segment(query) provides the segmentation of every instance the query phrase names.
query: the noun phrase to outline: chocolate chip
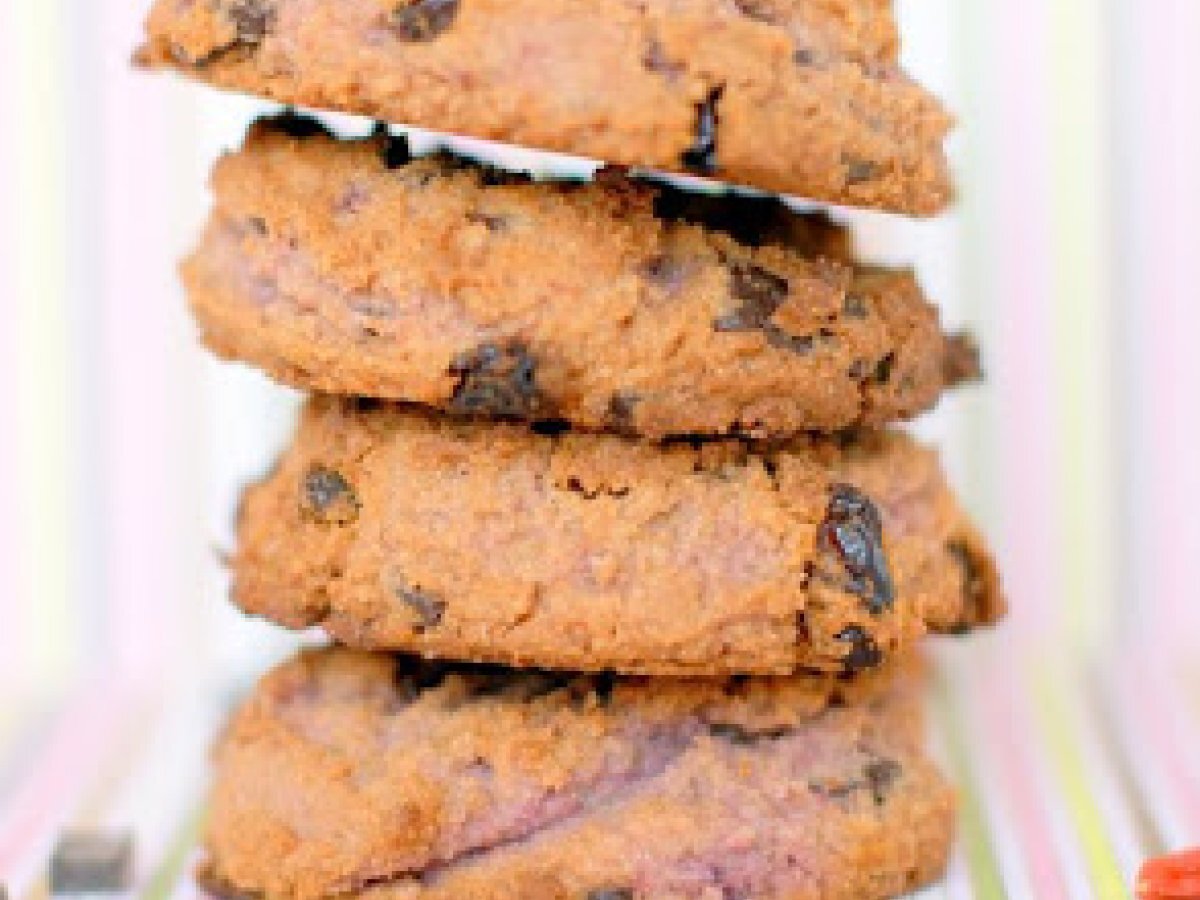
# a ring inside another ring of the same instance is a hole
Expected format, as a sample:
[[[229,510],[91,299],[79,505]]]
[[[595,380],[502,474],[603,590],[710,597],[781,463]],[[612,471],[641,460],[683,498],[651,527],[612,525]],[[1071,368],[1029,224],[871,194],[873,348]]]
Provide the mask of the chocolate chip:
[[[943,378],[947,386],[952,386],[981,380],[983,376],[979,347],[973,337],[966,333],[957,333],[949,337],[946,342],[942,371]]]
[[[866,318],[868,314],[868,309],[866,301],[861,295],[853,294],[847,294],[843,303],[843,315],[849,318],[860,319]]]
[[[505,345],[485,344],[456,358],[452,363],[449,372],[460,379],[453,392],[449,406],[452,412],[465,415],[485,415],[506,418],[524,418],[533,416],[544,411],[545,403],[536,383],[536,362],[525,346],[517,341]]]
[[[73,893],[117,893],[129,890],[133,872],[133,837],[128,831],[74,830],[63,834],[55,845],[49,865],[49,892],[55,895]]]
[[[268,233],[268,228],[266,220],[259,216],[252,216],[246,221],[250,231],[259,236],[266,236]]]
[[[348,525],[357,520],[361,507],[361,503],[352,487],[342,474],[332,469],[319,465],[313,465],[303,478],[301,514],[304,519],[321,524]]]
[[[695,136],[693,145],[683,153],[682,162],[684,167],[702,174],[714,174],[718,169],[717,148],[717,132],[719,121],[718,106],[724,87],[718,87],[711,90],[705,99],[696,106]]]
[[[873,637],[860,626],[853,625],[845,628],[835,636],[835,640],[847,643],[851,646],[843,661],[844,669],[848,672],[855,672],[874,668],[880,665],[883,659],[883,655]]]
[[[666,56],[664,48],[658,40],[651,39],[643,56],[643,66],[648,70],[665,74],[669,80],[673,80],[685,71],[685,66],[681,63]]]
[[[755,264],[749,263],[735,263],[730,266],[730,294],[742,304],[734,313],[718,318],[714,324],[716,331],[743,331],[761,329],[768,325],[770,318],[788,297],[790,287],[787,279]]]
[[[873,615],[880,615],[894,605],[894,590],[883,546],[882,520],[876,507],[866,495],[851,485],[837,484],[832,487],[830,501],[824,518],[817,529],[817,545],[822,565],[831,563],[841,570],[836,577],[830,572],[819,573],[846,590],[860,597]]]
[[[785,727],[757,730],[753,730],[739,725],[728,723],[715,723],[708,726],[709,733],[738,746],[751,746],[763,741],[776,740],[791,734],[792,730]]]
[[[813,350],[816,342],[814,337],[810,335],[791,335],[785,332],[777,326],[770,324],[763,329],[768,342],[771,346],[801,355],[807,354]]]
[[[399,39],[409,42],[426,42],[434,40],[452,25],[457,15],[459,6],[458,0],[416,0],[401,5],[393,10],[388,19],[389,28]]]
[[[637,394],[630,392],[618,392],[611,395],[606,412],[607,419],[619,430],[632,429],[636,406],[641,399]]]
[[[874,380],[881,385],[886,384],[891,380],[896,360],[896,356],[895,352],[888,352],[877,364],[873,376]]]
[[[878,166],[870,161],[847,157],[842,160],[846,168],[846,180],[848,185],[861,184],[875,180],[878,176],[880,171]]]
[[[664,254],[658,254],[646,260],[640,268],[640,272],[645,279],[670,294],[677,292],[682,286],[686,269],[685,264],[679,260]]]
[[[602,496],[616,499],[620,499],[628,496],[631,489],[627,486],[616,487],[604,484],[594,487],[587,487],[580,478],[574,476],[567,479],[565,483],[558,486],[564,488],[568,491],[575,493],[587,500],[593,500]]]
[[[878,757],[867,763],[862,772],[862,777],[835,783],[815,781],[809,783],[810,790],[820,796],[838,799],[845,799],[860,791],[869,791],[873,802],[878,806],[885,802],[890,789],[903,772],[902,766],[894,760]]]
[[[769,3],[762,0],[734,0],[734,4],[742,15],[758,21],[774,24],[778,23],[778,16]]]
[[[319,136],[331,137],[332,133],[319,121],[315,118],[297,113],[294,109],[287,108],[277,114],[261,117],[254,123],[259,127],[263,127],[275,132],[297,139],[303,139]]]
[[[811,48],[797,48],[793,53],[793,61],[797,66],[804,67],[809,67],[815,65],[817,61],[816,53]]]
[[[633,900],[634,894],[632,890],[627,888],[601,888],[589,891],[586,896],[586,900]]]
[[[473,224],[481,225],[490,232],[497,233],[505,230],[507,226],[508,220],[505,216],[475,210],[467,212],[465,217],[467,221]]]
[[[885,802],[887,794],[894,783],[899,779],[903,772],[902,766],[894,760],[884,758],[880,758],[868,764],[864,771],[865,779],[876,805],[881,805]]]
[[[414,632],[420,634],[439,625],[443,618],[447,605],[444,601],[427,592],[415,587],[398,587],[395,592],[398,598],[417,614],[418,620],[414,627]]]
[[[226,14],[236,27],[237,43],[248,46],[256,46],[267,36],[274,25],[276,13],[274,0],[238,0],[228,6]]]

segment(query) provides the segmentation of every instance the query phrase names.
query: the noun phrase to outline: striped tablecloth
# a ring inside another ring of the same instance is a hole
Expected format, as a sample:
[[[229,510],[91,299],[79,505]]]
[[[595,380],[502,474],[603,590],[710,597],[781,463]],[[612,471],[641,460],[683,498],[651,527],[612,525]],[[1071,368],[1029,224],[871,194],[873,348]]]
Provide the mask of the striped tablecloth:
[[[1089,664],[1016,656],[1005,645],[972,643],[941,649],[931,692],[931,742],[960,788],[960,839],[947,880],[920,895],[925,898],[1125,898],[1143,858],[1200,841],[1200,665],[1146,650],[1110,651]],[[0,707],[0,870],[13,900],[45,897],[45,866],[57,837],[66,825],[133,829],[137,839],[137,896],[153,899],[197,895],[190,878],[206,783],[205,750],[238,690],[178,684],[163,692],[95,678],[54,696],[19,698]]]

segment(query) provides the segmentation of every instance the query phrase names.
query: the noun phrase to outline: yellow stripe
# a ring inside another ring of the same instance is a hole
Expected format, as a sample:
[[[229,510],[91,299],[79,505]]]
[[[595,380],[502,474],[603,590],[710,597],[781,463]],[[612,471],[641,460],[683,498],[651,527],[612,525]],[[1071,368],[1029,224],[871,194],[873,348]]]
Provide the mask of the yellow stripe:
[[[978,900],[1006,900],[1006,893],[998,860],[993,850],[985,813],[986,804],[979,791],[972,762],[964,723],[957,712],[953,686],[944,671],[938,673],[933,709],[939,720],[939,729],[958,791],[960,830],[974,896]]]
[[[69,602],[74,595],[71,502],[71,450],[80,439],[70,414],[73,367],[69,347],[64,249],[67,245],[66,147],[64,65],[61,42],[65,33],[57,1],[11,3],[7,14],[18,37],[15,70],[21,73],[17,90],[17,123],[12,133],[21,143],[14,215],[19,225],[14,257],[18,274],[15,319],[17,341],[17,426],[13,432],[20,472],[19,521],[23,522],[25,577],[20,593],[30,625],[22,636],[31,673],[43,683],[60,682],[77,641]]]
[[[1078,836],[1094,896],[1102,900],[1124,900],[1130,896],[1100,810],[1092,798],[1092,793],[1084,773],[1083,763],[1072,736],[1067,702],[1062,691],[1063,674],[1044,669],[1024,679],[1027,695],[1033,699],[1035,712],[1068,814]]]
[[[1114,395],[1110,381],[1109,239],[1106,229],[1110,210],[1106,172],[1107,123],[1104,113],[1104,5],[1088,0],[1058,0],[1046,5],[1052,27],[1055,105],[1053,145],[1055,284],[1052,311],[1057,344],[1057,409],[1063,431],[1057,468],[1062,484],[1062,532],[1056,548],[1062,568],[1067,633],[1076,641],[1092,646],[1111,620],[1116,579],[1113,525],[1115,518],[1113,436],[1109,406]]]

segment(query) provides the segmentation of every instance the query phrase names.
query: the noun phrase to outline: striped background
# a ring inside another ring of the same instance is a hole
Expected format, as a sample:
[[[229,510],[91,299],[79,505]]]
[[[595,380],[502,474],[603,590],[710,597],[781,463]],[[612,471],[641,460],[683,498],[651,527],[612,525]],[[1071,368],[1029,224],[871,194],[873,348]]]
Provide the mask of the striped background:
[[[1190,266],[1200,247],[1200,9],[1196,0],[1013,0],[997,3],[912,0],[903,3],[910,67],[948,99],[964,123],[952,145],[963,188],[959,211],[934,223],[856,216],[871,252],[915,263],[951,322],[975,327],[986,350],[989,386],[951,399],[919,428],[945,445],[948,467],[1001,553],[1015,608],[1005,633],[946,650],[937,702],[940,746],[966,786],[963,851],[951,896],[1120,896],[1140,855],[1200,838],[1200,591],[1193,571],[1200,549],[1200,292]],[[173,269],[205,213],[204,184],[213,155],[236,142],[255,103],[128,71],[144,3],[0,0],[0,533],[0,878],[26,883],[54,826],[68,817],[140,823],[146,857],[167,854],[199,791],[199,745],[216,711],[167,709],[145,686],[240,683],[288,644],[268,627],[239,620],[222,602],[216,551],[226,544],[237,487],[264,467],[288,431],[294,398],[248,371],[212,363],[195,350]],[[169,866],[154,884],[169,889]]]

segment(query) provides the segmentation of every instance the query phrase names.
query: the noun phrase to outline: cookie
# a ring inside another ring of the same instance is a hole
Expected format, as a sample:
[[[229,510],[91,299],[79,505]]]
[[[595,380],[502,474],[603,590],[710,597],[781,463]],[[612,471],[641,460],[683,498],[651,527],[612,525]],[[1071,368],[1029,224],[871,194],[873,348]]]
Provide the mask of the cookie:
[[[242,150],[221,160],[214,175],[215,210],[200,245],[182,271],[205,343],[225,358],[248,362],[301,389],[419,402],[456,414],[564,419],[580,426],[648,435],[741,433],[763,436],[881,424],[930,408],[944,388],[980,373],[971,340],[946,334],[910,272],[867,267],[852,260],[847,232],[821,216],[797,214],[773,199],[689,194],[606,170],[595,183],[537,182],[442,155],[411,161],[398,138],[337,142],[312,121],[291,116],[259,122]],[[518,390],[476,390],[501,379],[513,380]]]
[[[926,630],[955,631],[994,621],[1004,608],[992,560],[954,500],[932,453],[900,433],[868,432],[852,437],[808,437],[757,447],[741,441],[678,441],[659,446],[615,435],[537,432],[517,424],[453,422],[412,407],[318,396],[307,405],[297,437],[275,472],[243,496],[234,564],[234,599],[246,611],[294,628],[320,625],[338,641],[358,648],[406,650],[436,657],[529,666],[656,673],[784,673],[803,668],[836,671],[870,668],[914,642]]]
[[[136,57],[145,66],[173,68],[216,86],[249,92],[289,104],[343,111],[438,131],[472,136],[639,167],[701,174],[778,193],[914,214],[936,214],[952,199],[951,180],[941,144],[952,122],[939,101],[907,77],[898,64],[898,37],[891,6],[886,0],[493,0],[157,0],[147,23],[147,41]]]
[[[911,889],[939,875],[947,856],[955,810],[951,791],[921,751],[921,718],[910,680],[903,678],[852,705],[828,710],[828,697],[801,678],[693,683],[446,665],[339,649],[307,652],[269,674],[232,720],[215,753],[216,780],[208,818],[202,884],[226,896],[306,900],[337,896],[403,900],[602,900],[885,898]]]

